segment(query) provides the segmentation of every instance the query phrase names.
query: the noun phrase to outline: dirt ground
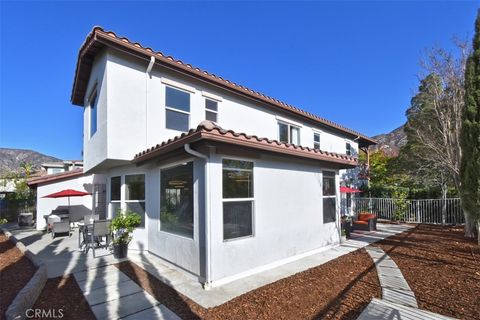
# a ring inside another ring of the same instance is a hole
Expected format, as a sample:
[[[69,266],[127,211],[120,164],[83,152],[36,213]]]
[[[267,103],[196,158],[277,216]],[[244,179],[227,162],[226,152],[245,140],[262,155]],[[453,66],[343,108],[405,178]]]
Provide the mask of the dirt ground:
[[[447,227],[428,225],[419,225],[414,229],[395,236],[389,237],[374,245],[382,248],[398,265],[411,288],[415,294],[420,308],[448,316],[464,319],[480,319],[480,248],[473,240],[469,240],[463,237],[463,227]]]
[[[116,265],[137,283],[177,314],[183,319],[304,319],[308,318],[323,319],[356,319],[373,297],[380,297],[381,293],[380,286],[375,268],[371,259],[363,249],[346,255],[322,265],[262,287],[247,293],[217,307],[206,309],[178,293],[130,261]]]
[[[28,282],[34,274],[36,270],[36,268],[26,256],[14,245],[7,238],[4,234],[0,233],[0,319],[4,319],[4,314],[6,310],[18,293]]]

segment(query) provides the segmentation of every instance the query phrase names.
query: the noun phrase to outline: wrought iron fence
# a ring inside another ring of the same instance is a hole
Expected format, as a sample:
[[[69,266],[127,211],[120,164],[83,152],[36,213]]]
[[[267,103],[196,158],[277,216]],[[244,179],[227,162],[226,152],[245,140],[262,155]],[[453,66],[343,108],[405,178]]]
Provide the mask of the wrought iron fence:
[[[455,225],[465,223],[464,219],[463,212],[459,198],[448,198],[446,199],[432,199],[406,200],[408,205],[400,220],[408,222],[434,224],[450,224]],[[397,206],[395,200],[391,198],[354,198],[352,201],[353,209],[355,213],[366,211],[377,214],[378,218],[383,219],[394,220]]]

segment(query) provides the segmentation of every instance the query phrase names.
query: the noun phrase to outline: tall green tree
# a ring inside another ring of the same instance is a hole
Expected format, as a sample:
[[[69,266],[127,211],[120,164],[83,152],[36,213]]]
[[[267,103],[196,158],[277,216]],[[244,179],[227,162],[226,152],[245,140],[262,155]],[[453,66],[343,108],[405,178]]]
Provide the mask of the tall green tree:
[[[460,176],[461,178],[461,197],[464,210],[470,218],[470,222],[476,224],[479,246],[480,244],[480,10],[475,23],[475,34],[473,40],[473,51],[467,61],[465,76],[465,105],[463,111],[461,137],[461,148],[462,152]]]

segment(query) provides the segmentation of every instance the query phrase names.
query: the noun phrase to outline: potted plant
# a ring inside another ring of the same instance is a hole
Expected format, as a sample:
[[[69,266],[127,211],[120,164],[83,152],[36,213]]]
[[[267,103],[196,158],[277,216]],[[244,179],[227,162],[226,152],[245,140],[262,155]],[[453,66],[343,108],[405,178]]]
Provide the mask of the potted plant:
[[[342,228],[341,233],[341,243],[343,243],[347,241],[347,239],[346,230]]]
[[[112,244],[114,257],[118,259],[125,258],[127,257],[128,249],[128,245],[132,238],[131,234],[135,228],[139,226],[141,222],[141,218],[140,215],[132,211],[128,211],[118,210],[117,214],[112,220],[110,224],[110,230],[113,236]]]
[[[350,216],[344,215],[341,218],[341,223],[342,233],[344,230],[346,238],[350,238],[350,234],[352,227],[352,219]]]

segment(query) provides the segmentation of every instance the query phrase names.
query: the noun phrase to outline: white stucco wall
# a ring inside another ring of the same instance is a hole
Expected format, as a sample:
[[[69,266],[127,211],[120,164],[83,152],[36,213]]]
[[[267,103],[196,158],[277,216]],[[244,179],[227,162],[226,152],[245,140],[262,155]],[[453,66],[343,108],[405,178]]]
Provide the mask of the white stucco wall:
[[[230,277],[237,277],[264,267],[271,264],[332,245],[339,244],[339,221],[323,224],[322,195],[322,170],[335,171],[336,170],[322,168],[318,165],[294,160],[287,162],[283,159],[263,156],[259,159],[253,159],[254,163],[254,236],[237,240],[223,241],[222,175],[222,155],[213,155],[211,167],[212,183],[210,194],[211,198],[212,262],[212,281],[224,281]],[[337,192],[337,212],[338,208],[339,196]],[[336,181],[338,189],[338,173]]]
[[[204,165],[197,159],[193,158],[189,160],[183,160],[179,162],[173,162],[166,165],[159,166],[153,163],[138,167],[134,165],[118,167],[108,171],[107,184],[107,203],[111,198],[110,181],[111,177],[122,176],[121,198],[125,200],[125,175],[136,174],[145,174],[145,195],[146,199],[145,228],[138,228],[134,231],[132,241],[129,247],[135,250],[147,250],[157,255],[167,261],[196,276],[200,276],[199,236],[200,238],[199,214],[203,207],[203,192],[199,197],[199,192],[202,193],[203,169]],[[189,238],[165,232],[160,230],[160,173],[161,169],[168,168],[189,161],[194,161],[194,238]],[[109,205],[109,218],[113,217],[112,205]],[[126,208],[122,200],[122,208]]]
[[[93,188],[93,184],[99,184],[104,183],[104,176],[100,175],[87,175],[49,183],[38,184],[37,188],[37,217],[36,226],[37,230],[42,230],[47,226],[44,217],[42,216],[50,214],[52,210],[59,209],[69,209],[70,211],[70,221],[74,222],[83,219],[84,215],[91,214],[92,206],[92,196],[90,195],[79,197],[70,197],[70,209],[68,203],[68,198],[43,198],[44,196],[61,191],[66,189],[70,189],[92,193]]]
[[[101,84],[98,114],[99,123],[97,133],[89,140],[87,111],[85,118],[84,148],[85,152],[85,170],[87,171],[105,159],[131,160],[135,154],[149,147],[167,140],[182,133],[165,127],[165,82],[174,81],[185,90],[191,90],[190,128],[194,128],[205,119],[205,91],[220,98],[218,105],[218,124],[223,128],[278,140],[278,121],[285,121],[300,126],[300,145],[313,147],[313,132],[321,132],[321,149],[339,153],[345,153],[345,144],[348,140],[357,149],[356,142],[342,134],[325,127],[315,125],[293,118],[278,110],[268,108],[264,105],[195,80],[154,66],[150,76],[145,73],[149,61],[137,59],[111,50],[97,57],[89,84],[89,91],[95,82]]]
[[[83,167],[85,172],[99,164],[107,158],[108,145],[107,140],[107,74],[106,70],[107,66],[107,55],[105,50],[96,56],[92,69],[89,82],[87,88],[84,103],[84,115],[83,138]],[[96,87],[97,93],[97,132],[90,138],[90,115],[89,100]]]
[[[335,222],[323,223],[322,196],[322,170],[337,171],[330,168],[323,168],[317,164],[293,159],[287,163],[284,158],[263,156],[259,159],[244,159],[254,161],[254,237],[227,241],[223,241],[222,162],[222,158],[233,158],[228,156],[212,155],[210,169],[211,184],[209,193],[211,210],[211,269],[213,281],[220,284],[230,278],[241,276],[300,255],[314,252],[339,243],[339,219]],[[112,177],[122,176],[122,200],[125,192],[124,179],[125,175],[142,173],[146,174],[146,228],[138,228],[134,233],[131,248],[147,250],[200,278],[204,275],[203,253],[204,239],[202,235],[204,231],[204,178],[204,162],[199,159],[194,159],[194,235],[192,239],[165,232],[160,230],[160,170],[188,161],[174,162],[159,167],[155,162],[139,167],[133,165],[115,168],[109,171],[107,181]],[[107,182],[107,199],[110,199],[110,186]],[[337,193],[337,212],[339,209],[339,193]],[[338,191],[338,173],[336,181]]]

